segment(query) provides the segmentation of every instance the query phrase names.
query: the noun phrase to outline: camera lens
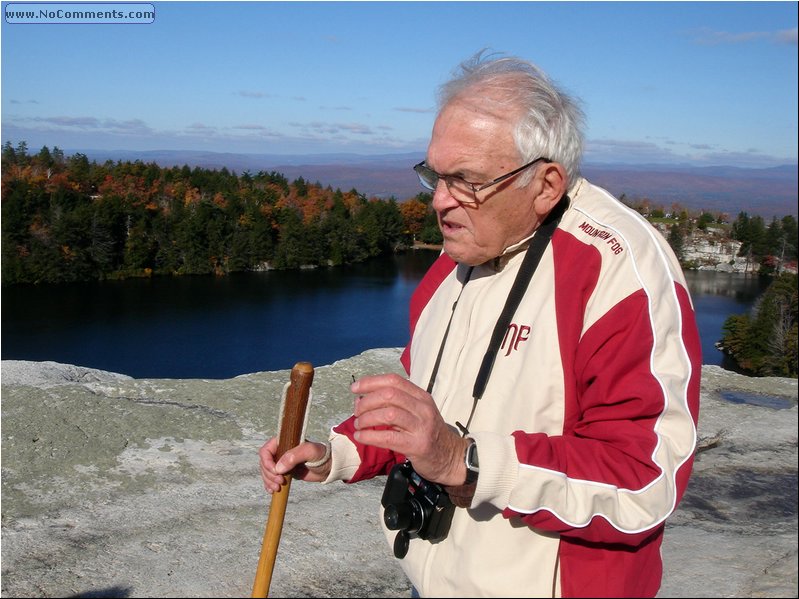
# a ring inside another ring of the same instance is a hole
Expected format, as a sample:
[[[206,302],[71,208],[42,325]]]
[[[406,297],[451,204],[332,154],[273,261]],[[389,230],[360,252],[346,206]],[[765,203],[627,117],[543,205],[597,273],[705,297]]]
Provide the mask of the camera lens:
[[[411,533],[415,533],[421,529],[425,520],[423,511],[417,500],[412,498],[401,504],[390,504],[385,507],[384,514],[384,523],[389,530],[405,530]]]
[[[414,533],[419,532],[423,527],[425,523],[425,512],[422,506],[417,499],[411,498],[408,502],[410,509],[410,521],[406,527],[409,532]]]
[[[412,513],[410,506],[406,503],[398,505],[394,504],[387,505],[384,512],[384,520],[385,524],[389,530],[394,530],[407,529],[411,521]]]

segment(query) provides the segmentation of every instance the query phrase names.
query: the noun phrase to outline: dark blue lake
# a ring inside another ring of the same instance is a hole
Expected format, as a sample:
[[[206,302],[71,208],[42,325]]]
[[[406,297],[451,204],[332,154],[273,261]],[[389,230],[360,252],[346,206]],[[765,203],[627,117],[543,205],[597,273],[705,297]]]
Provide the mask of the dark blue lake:
[[[127,374],[139,378],[225,378],[252,372],[291,368],[299,360],[322,366],[372,348],[405,346],[408,333],[407,301],[437,252],[419,250],[350,267],[237,274],[225,277],[170,277],[62,285],[14,286],[2,290],[2,359],[50,360]],[[756,277],[702,271],[686,273],[698,314],[705,363],[727,366],[714,344],[721,336],[725,317],[746,312],[766,285]]]

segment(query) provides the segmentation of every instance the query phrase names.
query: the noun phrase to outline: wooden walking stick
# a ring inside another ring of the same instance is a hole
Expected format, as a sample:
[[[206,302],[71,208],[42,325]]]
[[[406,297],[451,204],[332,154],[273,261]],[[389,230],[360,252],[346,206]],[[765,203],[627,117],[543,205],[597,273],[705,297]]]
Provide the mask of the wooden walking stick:
[[[297,446],[301,441],[309,395],[314,373],[312,365],[307,362],[297,362],[291,371],[290,382],[284,398],[279,424],[278,446],[275,458],[276,462],[287,451]],[[282,529],[292,476],[285,474],[286,482],[280,489],[272,495],[271,503],[259,561],[256,573],[252,597],[267,598]]]

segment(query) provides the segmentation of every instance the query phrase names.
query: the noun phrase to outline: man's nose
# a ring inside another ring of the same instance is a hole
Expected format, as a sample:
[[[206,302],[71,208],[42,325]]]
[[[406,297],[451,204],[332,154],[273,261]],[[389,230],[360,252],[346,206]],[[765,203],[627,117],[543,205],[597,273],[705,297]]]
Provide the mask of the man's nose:
[[[438,181],[435,191],[433,193],[433,199],[431,205],[436,212],[440,212],[447,209],[459,206],[459,202],[453,197],[448,188],[444,179],[440,178]]]

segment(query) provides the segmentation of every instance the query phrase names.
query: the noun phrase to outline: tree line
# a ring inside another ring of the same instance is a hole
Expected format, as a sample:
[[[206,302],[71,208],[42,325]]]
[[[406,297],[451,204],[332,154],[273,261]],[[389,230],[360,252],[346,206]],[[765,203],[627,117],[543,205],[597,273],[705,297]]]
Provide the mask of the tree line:
[[[8,142],[2,147],[2,284],[31,283],[53,283],[157,275],[223,274],[248,270],[356,263],[410,245],[417,235],[428,236],[435,219],[427,193],[400,205],[395,199],[368,198],[354,189],[344,192],[299,178],[290,183],[281,173],[267,172],[236,174],[225,169],[215,170],[189,166],[167,168],[140,161],[96,162],[79,153],[67,157],[60,149],[44,147],[36,154],[30,154],[24,141],[14,147]]]
[[[401,202],[366,197],[354,189],[344,192],[299,178],[291,182],[277,172],[238,175],[225,169],[215,170],[189,166],[167,168],[140,161],[96,163],[80,153],[67,157],[57,147],[30,154],[24,141],[13,147],[9,141],[2,146],[2,284],[76,281],[160,274],[218,274],[266,268],[295,268],[300,266],[351,264],[419,242],[431,244],[442,243],[429,192]],[[623,193],[620,199],[654,222],[667,222],[669,241],[679,257],[692,232],[714,226],[726,227],[728,237],[742,242],[740,253],[760,265],[760,273],[769,274],[797,258],[797,220],[791,215],[766,223],[763,218],[742,212],[730,226],[724,222],[725,216],[702,211],[696,216],[675,204],[670,212],[645,200],[629,201]]]

